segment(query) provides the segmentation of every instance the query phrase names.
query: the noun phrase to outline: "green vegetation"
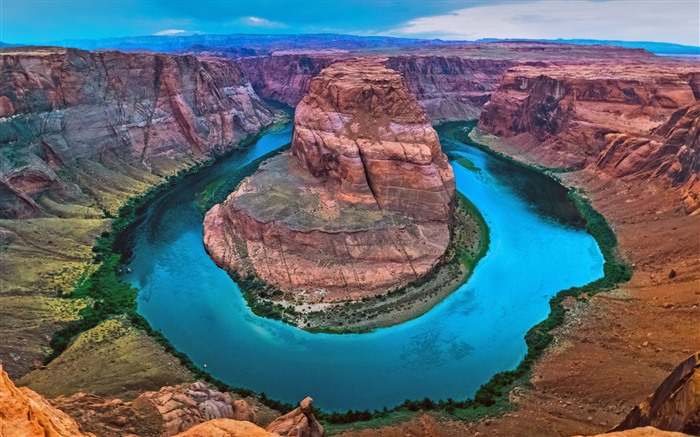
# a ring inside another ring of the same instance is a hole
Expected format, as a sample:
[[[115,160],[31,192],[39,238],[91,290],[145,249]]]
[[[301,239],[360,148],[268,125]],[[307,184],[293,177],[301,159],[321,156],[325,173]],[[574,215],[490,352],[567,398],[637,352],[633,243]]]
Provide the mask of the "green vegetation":
[[[227,174],[226,177],[208,185],[203,192],[198,195],[196,201],[200,210],[205,213],[215,205],[224,201],[229,194],[236,190],[241,181],[256,172],[261,163],[290,149],[291,144],[287,144],[262,156],[239,168],[233,173]]]
[[[92,249],[94,255],[92,265],[86,268],[82,277],[71,293],[58,292],[58,296],[88,302],[79,312],[79,317],[54,333],[50,342],[51,352],[45,359],[45,364],[49,363],[65,351],[78,335],[94,328],[104,322],[117,318],[122,318],[132,326],[143,331],[164,347],[165,351],[177,358],[184,367],[190,371],[195,378],[213,384],[221,390],[237,393],[243,397],[255,396],[254,392],[247,389],[231,387],[197,367],[188,356],[177,350],[163,335],[160,331],[155,331],[143,317],[137,313],[136,299],[138,291],[121,279],[119,275],[123,269],[123,264],[131,254],[127,243],[124,239],[128,230],[138,219],[152,200],[188,175],[199,171],[213,163],[216,157],[207,161],[198,163],[167,178],[165,182],[149,189],[143,195],[132,197],[120,207],[112,222],[111,231],[103,231]],[[285,413],[293,409],[293,405],[269,399],[262,394],[258,399],[271,408]],[[250,138],[237,147],[237,151],[258,139],[259,135]],[[239,175],[254,171],[255,167],[251,164],[242,168]]]
[[[481,169],[477,167],[474,163],[465,157],[461,157],[456,160],[458,164],[468,170],[476,172],[481,172]]]
[[[546,319],[528,331],[525,337],[528,348],[526,356],[516,369],[499,373],[480,387],[473,399],[434,401],[427,398],[420,401],[408,400],[392,409],[339,412],[329,413],[318,410],[317,417],[328,425],[328,430],[338,431],[343,429],[381,426],[410,419],[416,411],[431,411],[461,420],[475,420],[488,416],[498,416],[514,408],[508,401],[509,390],[518,385],[529,385],[532,367],[553,340],[553,330],[563,324],[566,311],[562,304],[567,297],[580,298],[611,288],[630,279],[632,271],[617,254],[617,239],[603,216],[594,209],[579,189],[570,189],[569,196],[579,209],[586,223],[587,230],[596,240],[604,256],[604,276],[590,284],[561,291],[550,300],[551,312]],[[235,392],[243,396],[255,396],[251,390],[231,387],[200,369],[183,353],[179,351],[158,331],[154,331],[145,319],[136,312],[136,300],[137,291],[120,279],[119,271],[129,251],[118,240],[129,226],[133,224],[151,200],[158,194],[180,180],[188,173],[200,170],[210,163],[204,163],[171,177],[163,184],[150,189],[142,196],[133,198],[120,208],[113,222],[111,232],[103,232],[94,247],[94,264],[69,296],[89,303],[80,312],[80,318],[55,333],[51,343],[53,350],[48,361],[59,355],[78,334],[86,331],[109,319],[124,317],[134,326],[146,332],[182,363],[197,378],[213,384],[222,390]],[[274,295],[280,291],[254,278],[234,277],[254,312],[263,316],[284,320],[289,313],[280,305],[268,305],[250,300],[253,295],[261,294]],[[463,252],[458,244],[451,247],[460,263],[472,269],[488,249],[488,231],[484,233],[486,244],[480,244],[477,254]],[[486,229],[486,224],[472,203],[460,195],[459,205],[478,221],[480,229]],[[291,411],[292,405],[270,399],[262,392],[257,398],[261,403],[281,412]],[[219,201],[219,194],[226,189],[210,190],[202,199],[202,207]],[[261,159],[241,169],[238,181],[256,169]],[[485,145],[476,146],[493,153]],[[475,145],[470,138],[468,144]]]
[[[514,387],[530,384],[532,367],[543,354],[554,338],[553,331],[564,323],[566,310],[562,304],[569,297],[581,300],[599,292],[611,289],[631,279],[632,270],[621,258],[617,250],[617,238],[602,214],[596,211],[580,189],[569,188],[568,197],[574,202],[585,222],[586,229],[596,241],[604,257],[604,277],[580,287],[574,287],[558,292],[550,301],[550,313],[547,318],[529,330],[524,337],[529,351],[515,370],[500,372],[480,387],[473,398],[462,401],[451,400],[434,402],[408,400],[391,410],[376,411],[363,423],[369,427],[377,424],[376,420],[388,420],[396,415],[395,421],[405,420],[406,412],[435,410],[442,414],[456,419],[472,421],[485,417],[496,417],[514,409],[507,396]],[[347,425],[352,419],[359,420],[365,419],[368,415],[350,411],[343,414],[319,415],[322,419],[331,425],[331,428],[337,431],[364,426],[359,424]],[[465,128],[466,134],[458,138],[469,138],[465,143],[476,146],[490,153],[495,153],[486,146],[474,143],[468,136],[469,130],[477,124],[471,123]],[[517,164],[530,168],[534,167],[512,160]]]
[[[477,208],[464,196],[455,191],[454,208],[451,215],[450,242],[443,256],[431,270],[410,283],[379,296],[365,297],[359,302],[346,302],[317,311],[305,312],[290,304],[283,305],[284,293],[278,288],[253,275],[243,275],[233,272],[229,273],[238,286],[254,314],[282,321],[314,333],[351,334],[364,333],[380,327],[395,325],[420,316],[457,289],[466,281],[478,262],[487,252],[490,240],[488,226]]]

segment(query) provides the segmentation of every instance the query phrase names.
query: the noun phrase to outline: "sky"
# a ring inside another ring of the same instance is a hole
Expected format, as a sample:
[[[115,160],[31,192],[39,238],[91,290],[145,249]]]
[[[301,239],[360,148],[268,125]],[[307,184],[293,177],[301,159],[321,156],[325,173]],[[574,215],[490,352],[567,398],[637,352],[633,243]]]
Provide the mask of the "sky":
[[[542,39],[571,38],[666,42],[700,46],[700,0],[411,0],[407,1],[387,0],[167,0],[0,0],[0,42],[38,44],[69,39],[87,39],[147,35],[169,35],[247,33],[341,33],[359,35],[381,35],[405,37],[473,40],[483,38],[523,38]]]

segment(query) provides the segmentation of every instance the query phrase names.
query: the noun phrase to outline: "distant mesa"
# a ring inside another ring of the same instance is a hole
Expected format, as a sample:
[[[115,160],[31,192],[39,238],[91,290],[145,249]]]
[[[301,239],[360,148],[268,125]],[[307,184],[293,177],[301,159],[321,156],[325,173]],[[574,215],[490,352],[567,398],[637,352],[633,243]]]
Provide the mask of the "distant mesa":
[[[383,66],[381,62],[358,59],[330,65],[312,81],[310,90],[296,109],[291,151],[268,160],[221,204],[215,206],[205,215],[204,239],[207,250],[218,265],[241,276],[253,276],[309,302],[355,300],[384,293],[413,281],[433,268],[445,252],[450,240],[449,220],[455,184],[452,170],[424,111],[410,92],[400,74]]]

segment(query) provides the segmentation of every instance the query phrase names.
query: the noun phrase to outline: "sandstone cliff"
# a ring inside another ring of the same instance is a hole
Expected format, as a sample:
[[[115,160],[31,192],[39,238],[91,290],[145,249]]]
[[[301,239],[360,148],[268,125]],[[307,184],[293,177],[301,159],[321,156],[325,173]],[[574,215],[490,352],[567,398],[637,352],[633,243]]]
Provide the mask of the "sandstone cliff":
[[[449,243],[449,218],[451,197],[455,187],[452,171],[425,114],[407,89],[400,75],[376,62],[358,60],[326,68],[313,82],[310,92],[297,107],[292,152],[268,161],[221,204],[206,213],[204,225],[204,240],[208,251],[217,264],[243,276],[253,274],[304,301],[345,301],[380,294],[401,286],[427,272],[435,265]]]
[[[505,70],[523,62],[510,59],[475,59],[453,55],[418,55],[391,56],[382,59],[387,67],[402,73],[408,87],[432,121],[477,118],[483,106],[496,89]],[[280,101],[291,106],[296,106],[308,92],[313,78],[325,68],[350,56],[342,53],[312,52],[303,54],[274,54],[266,56],[243,58],[238,61],[258,93],[264,97]]]
[[[595,170],[614,178],[635,178],[677,186],[688,213],[698,209],[698,189],[697,175],[700,170],[700,146],[697,127],[700,71],[690,64],[670,62],[666,65],[636,64],[623,65],[593,64],[587,67],[551,65],[547,68],[517,67],[506,73],[498,90],[484,107],[479,123],[480,129],[504,138],[510,144],[526,152],[546,165],[558,167],[581,167],[592,165]]]
[[[640,405],[635,407],[621,423],[615,427],[613,431],[621,431],[646,426],[652,426],[663,430],[683,432],[696,435],[700,432],[700,352],[697,353],[685,360],[663,381],[652,395]]]
[[[194,162],[229,149],[244,137],[255,133],[272,121],[273,114],[260,100],[238,66],[230,61],[160,54],[100,52],[53,48],[22,51],[3,50],[0,77],[0,137],[3,201],[0,205],[0,215],[4,217],[25,217],[45,214],[46,204],[63,203],[90,204],[89,195],[101,200],[95,187],[126,184],[123,175],[140,182],[148,181],[148,174],[165,174],[176,165],[171,161]]]

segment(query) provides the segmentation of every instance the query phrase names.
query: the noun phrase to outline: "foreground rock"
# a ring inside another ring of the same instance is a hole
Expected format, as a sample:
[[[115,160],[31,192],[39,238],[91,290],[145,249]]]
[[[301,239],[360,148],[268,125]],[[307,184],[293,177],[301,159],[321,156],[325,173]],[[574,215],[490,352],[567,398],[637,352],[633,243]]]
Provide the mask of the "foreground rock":
[[[37,436],[62,437],[95,437],[94,434],[81,432],[76,422],[68,415],[53,407],[42,397],[28,388],[17,388],[9,378],[0,365],[0,435],[10,437],[33,437]]]
[[[180,434],[175,437],[279,437],[279,434],[271,433],[256,425],[249,422],[245,422],[228,419],[215,419],[196,426]]]
[[[425,114],[407,89],[400,75],[376,62],[356,61],[329,67],[314,80],[310,92],[298,106],[291,152],[269,160],[222,204],[210,209],[204,220],[204,239],[207,250],[217,264],[242,276],[256,276],[284,291],[293,291],[295,298],[309,302],[354,300],[384,293],[404,285],[429,271],[438,261],[449,244],[449,219],[455,183],[451,168],[440,148],[440,143]]]
[[[677,431],[695,435],[700,434],[700,352],[697,353],[685,360],[669,375],[646,401],[635,407],[619,425],[615,427],[613,431],[620,431],[645,426],[650,426],[669,431]]]
[[[589,436],[592,437],[685,437],[689,435],[687,434],[677,432],[667,431],[660,430],[652,427],[643,427],[641,428],[637,428],[625,431],[614,432],[596,435],[597,436]]]
[[[267,427],[268,431],[284,436],[305,437],[324,437],[324,429],[316,419],[313,413],[313,401],[310,397],[306,397],[296,409],[285,415],[277,419]]]
[[[258,416],[249,403],[241,399],[233,400],[230,394],[217,391],[200,382],[190,384],[164,387],[157,391],[144,392],[133,401],[123,401],[119,399],[109,399],[91,394],[79,393],[67,398],[57,398],[51,402],[75,418],[84,429],[90,430],[101,436],[121,435],[124,431],[141,435],[161,435],[172,436],[209,420],[225,418],[240,421],[257,422]]]

